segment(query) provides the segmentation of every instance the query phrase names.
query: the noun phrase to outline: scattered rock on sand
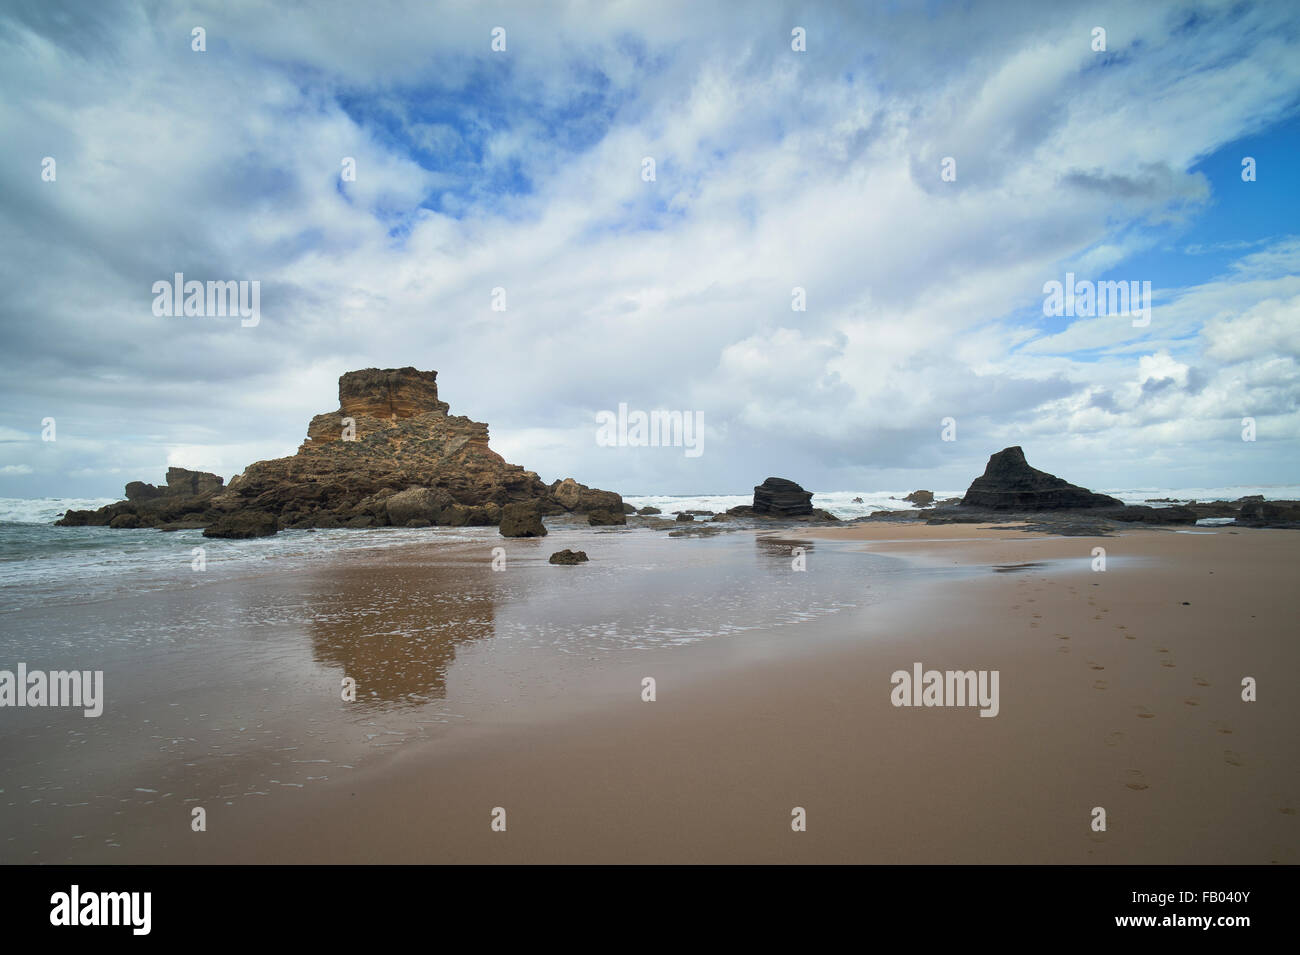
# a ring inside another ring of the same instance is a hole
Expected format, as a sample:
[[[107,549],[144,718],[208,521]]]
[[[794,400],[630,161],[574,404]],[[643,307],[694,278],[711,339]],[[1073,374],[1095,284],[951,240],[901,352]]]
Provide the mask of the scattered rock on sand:
[[[576,551],[568,549],[555,552],[551,555],[548,562],[551,564],[564,565],[575,565],[583,562],[587,562],[589,558],[584,551]]]
[[[541,520],[539,510],[536,504],[525,502],[507,504],[502,510],[498,533],[506,537],[537,537],[546,536],[548,532]]]

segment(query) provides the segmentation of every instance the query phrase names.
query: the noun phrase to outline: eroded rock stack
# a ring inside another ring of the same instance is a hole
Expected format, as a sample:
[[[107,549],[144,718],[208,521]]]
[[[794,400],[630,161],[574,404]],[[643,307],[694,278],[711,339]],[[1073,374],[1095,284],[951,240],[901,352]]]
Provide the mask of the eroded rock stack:
[[[1095,493],[1028,465],[1020,446],[1013,446],[991,455],[983,475],[974,480],[962,500],[962,505],[989,509],[1034,511],[1066,509],[1123,507],[1123,503],[1115,498]]]
[[[529,503],[539,515],[607,511],[623,514],[621,495],[587,487],[569,478],[547,487],[535,473],[509,463],[488,446],[488,425],[449,413],[449,405],[438,397],[435,372],[408,368],[355,370],[339,377],[339,410],[312,417],[307,438],[294,456],[254,463],[224,486],[217,475],[171,469],[166,490],[133,481],[127,488],[127,500],[96,511],[69,511],[60,525],[104,524],[139,527],[233,527],[223,518],[243,511],[274,516],[276,527],[474,526],[499,524],[508,504]],[[239,534],[254,526],[264,533],[270,522],[236,522]]]

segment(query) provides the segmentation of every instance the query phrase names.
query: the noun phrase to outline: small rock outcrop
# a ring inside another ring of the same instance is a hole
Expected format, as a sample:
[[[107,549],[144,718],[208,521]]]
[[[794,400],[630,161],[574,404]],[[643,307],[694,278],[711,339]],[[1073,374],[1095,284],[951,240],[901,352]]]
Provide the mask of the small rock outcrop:
[[[812,493],[805,490],[793,481],[769,476],[762,484],[754,487],[753,513],[781,517],[788,517],[813,514]]]
[[[617,511],[611,510],[593,510],[588,515],[588,522],[590,526],[617,526],[626,524],[626,516],[621,510]]]
[[[916,490],[905,496],[902,500],[921,506],[927,506],[933,504],[934,500],[934,493],[929,490]]]
[[[587,487],[570,478],[554,482],[549,488],[548,513],[558,513],[569,512],[581,514],[596,511],[606,511],[625,512],[621,494]]]
[[[168,469],[166,485],[159,487],[139,481],[130,482],[126,487],[126,499],[96,510],[69,510],[55,523],[59,526],[107,526],[114,529],[157,528],[164,530],[206,527],[225,514],[215,503],[225,490],[223,479],[218,475],[173,467]]]
[[[530,503],[516,503],[506,505],[500,516],[499,533],[506,537],[537,537],[546,536],[548,532],[542,522],[538,507]]]
[[[587,562],[589,558],[584,551],[577,551],[565,549],[554,553],[549,558],[548,563],[559,565],[575,565],[583,562]]]
[[[661,509],[653,506],[647,506],[640,508],[636,513],[643,516],[658,515],[662,513]]]
[[[169,467],[165,486],[159,487],[139,481],[129,482],[125,488],[126,500],[135,503],[140,503],[164,497],[181,498],[212,494],[220,491],[224,484],[224,479],[215,474],[190,470],[177,467]]]
[[[1189,508],[1181,506],[1154,508],[1141,505],[1129,505],[1107,514],[1111,519],[1127,523],[1146,523],[1159,525],[1172,524],[1195,524],[1198,518],[1197,513]]]
[[[1109,496],[1097,494],[1052,475],[1029,466],[1020,446],[1012,446],[991,456],[983,475],[973,481],[962,501],[962,506],[1001,510],[1039,511],[1043,510],[1124,507],[1122,502]]]
[[[1244,499],[1235,523],[1241,526],[1257,527],[1290,528],[1300,527],[1300,502],[1292,501],[1264,501],[1260,498]]]

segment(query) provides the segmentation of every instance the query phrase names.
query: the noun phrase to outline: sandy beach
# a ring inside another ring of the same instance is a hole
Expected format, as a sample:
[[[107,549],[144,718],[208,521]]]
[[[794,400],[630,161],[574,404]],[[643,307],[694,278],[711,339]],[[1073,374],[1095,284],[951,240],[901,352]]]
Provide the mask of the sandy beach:
[[[457,719],[312,784],[235,800],[216,798],[226,765],[207,765],[175,799],[134,806],[117,820],[113,846],[89,838],[57,854],[75,862],[1148,863],[1295,863],[1300,845],[1300,774],[1295,729],[1300,711],[1285,677],[1300,665],[1291,594],[1300,560],[1300,536],[1287,530],[1131,530],[1108,538],[1053,537],[1004,526],[879,524],[765,535],[730,533],[726,542],[658,539],[654,546],[745,548],[761,555],[774,582],[783,570],[810,584],[831,565],[880,598],[795,623],[670,645],[624,649],[540,667],[486,637],[445,667],[445,697],[457,701]],[[973,706],[893,706],[890,675],[918,663],[931,670],[998,670],[1000,697],[996,718],[982,718]],[[592,569],[647,531],[572,534],[593,551]],[[189,831],[188,805],[206,806],[207,832]],[[792,546],[805,547],[807,571],[789,570]],[[1242,679],[1258,680],[1257,702],[1242,701]],[[641,699],[644,677],[657,681],[654,703]],[[796,806],[806,813],[806,832],[791,829]],[[1096,546],[1106,548],[1106,571],[1093,570]],[[1095,807],[1105,809],[1106,831],[1092,828]],[[706,604],[688,609],[705,619],[719,610]],[[491,824],[504,808],[505,831]]]

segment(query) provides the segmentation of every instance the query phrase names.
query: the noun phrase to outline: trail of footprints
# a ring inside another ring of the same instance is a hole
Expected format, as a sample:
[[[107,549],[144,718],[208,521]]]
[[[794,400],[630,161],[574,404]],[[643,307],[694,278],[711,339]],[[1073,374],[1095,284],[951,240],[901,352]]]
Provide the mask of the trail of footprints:
[[[1140,769],[1128,769],[1125,774],[1125,788],[1137,792],[1151,788]],[[1105,736],[1103,743],[1110,748],[1117,748],[1127,743],[1128,735],[1119,729]],[[1225,764],[1236,767],[1246,765],[1242,753],[1226,748],[1222,753]],[[1162,657],[1160,664],[1162,668],[1177,668],[1168,647],[1155,647],[1156,655]],[[1098,606],[1095,596],[1088,596],[1088,606],[1098,612],[1091,618],[1096,621],[1103,620],[1110,608]],[[1144,705],[1134,706],[1136,718],[1146,720],[1156,719],[1157,714]],[[1059,643],[1056,651],[1068,654],[1070,635],[1058,632],[1053,635]],[[1232,735],[1233,729],[1221,720],[1211,720],[1210,725],[1219,735]],[[1138,641],[1138,636],[1130,631],[1128,625],[1118,624],[1114,626],[1126,641]],[[1192,682],[1198,689],[1211,687],[1211,682],[1203,677],[1194,675]],[[1042,613],[1033,612],[1029,624],[1030,629],[1039,629]],[[1200,697],[1191,695],[1182,700],[1185,706],[1194,707],[1200,706]],[[1103,691],[1108,688],[1108,681],[1098,678],[1092,682],[1092,689]],[[1094,660],[1087,660],[1086,665],[1093,671],[1104,671],[1106,666]],[[1282,814],[1297,815],[1296,808],[1288,806],[1278,809]],[[1067,591],[1073,596],[1078,596],[1077,587],[1067,585]],[[1034,597],[1024,597],[1023,603],[1035,603]],[[1021,602],[1012,605],[1013,611],[1022,609]],[[1020,580],[1019,587],[1028,587],[1028,581]],[[1045,583],[1047,578],[1038,578],[1039,583]]]

